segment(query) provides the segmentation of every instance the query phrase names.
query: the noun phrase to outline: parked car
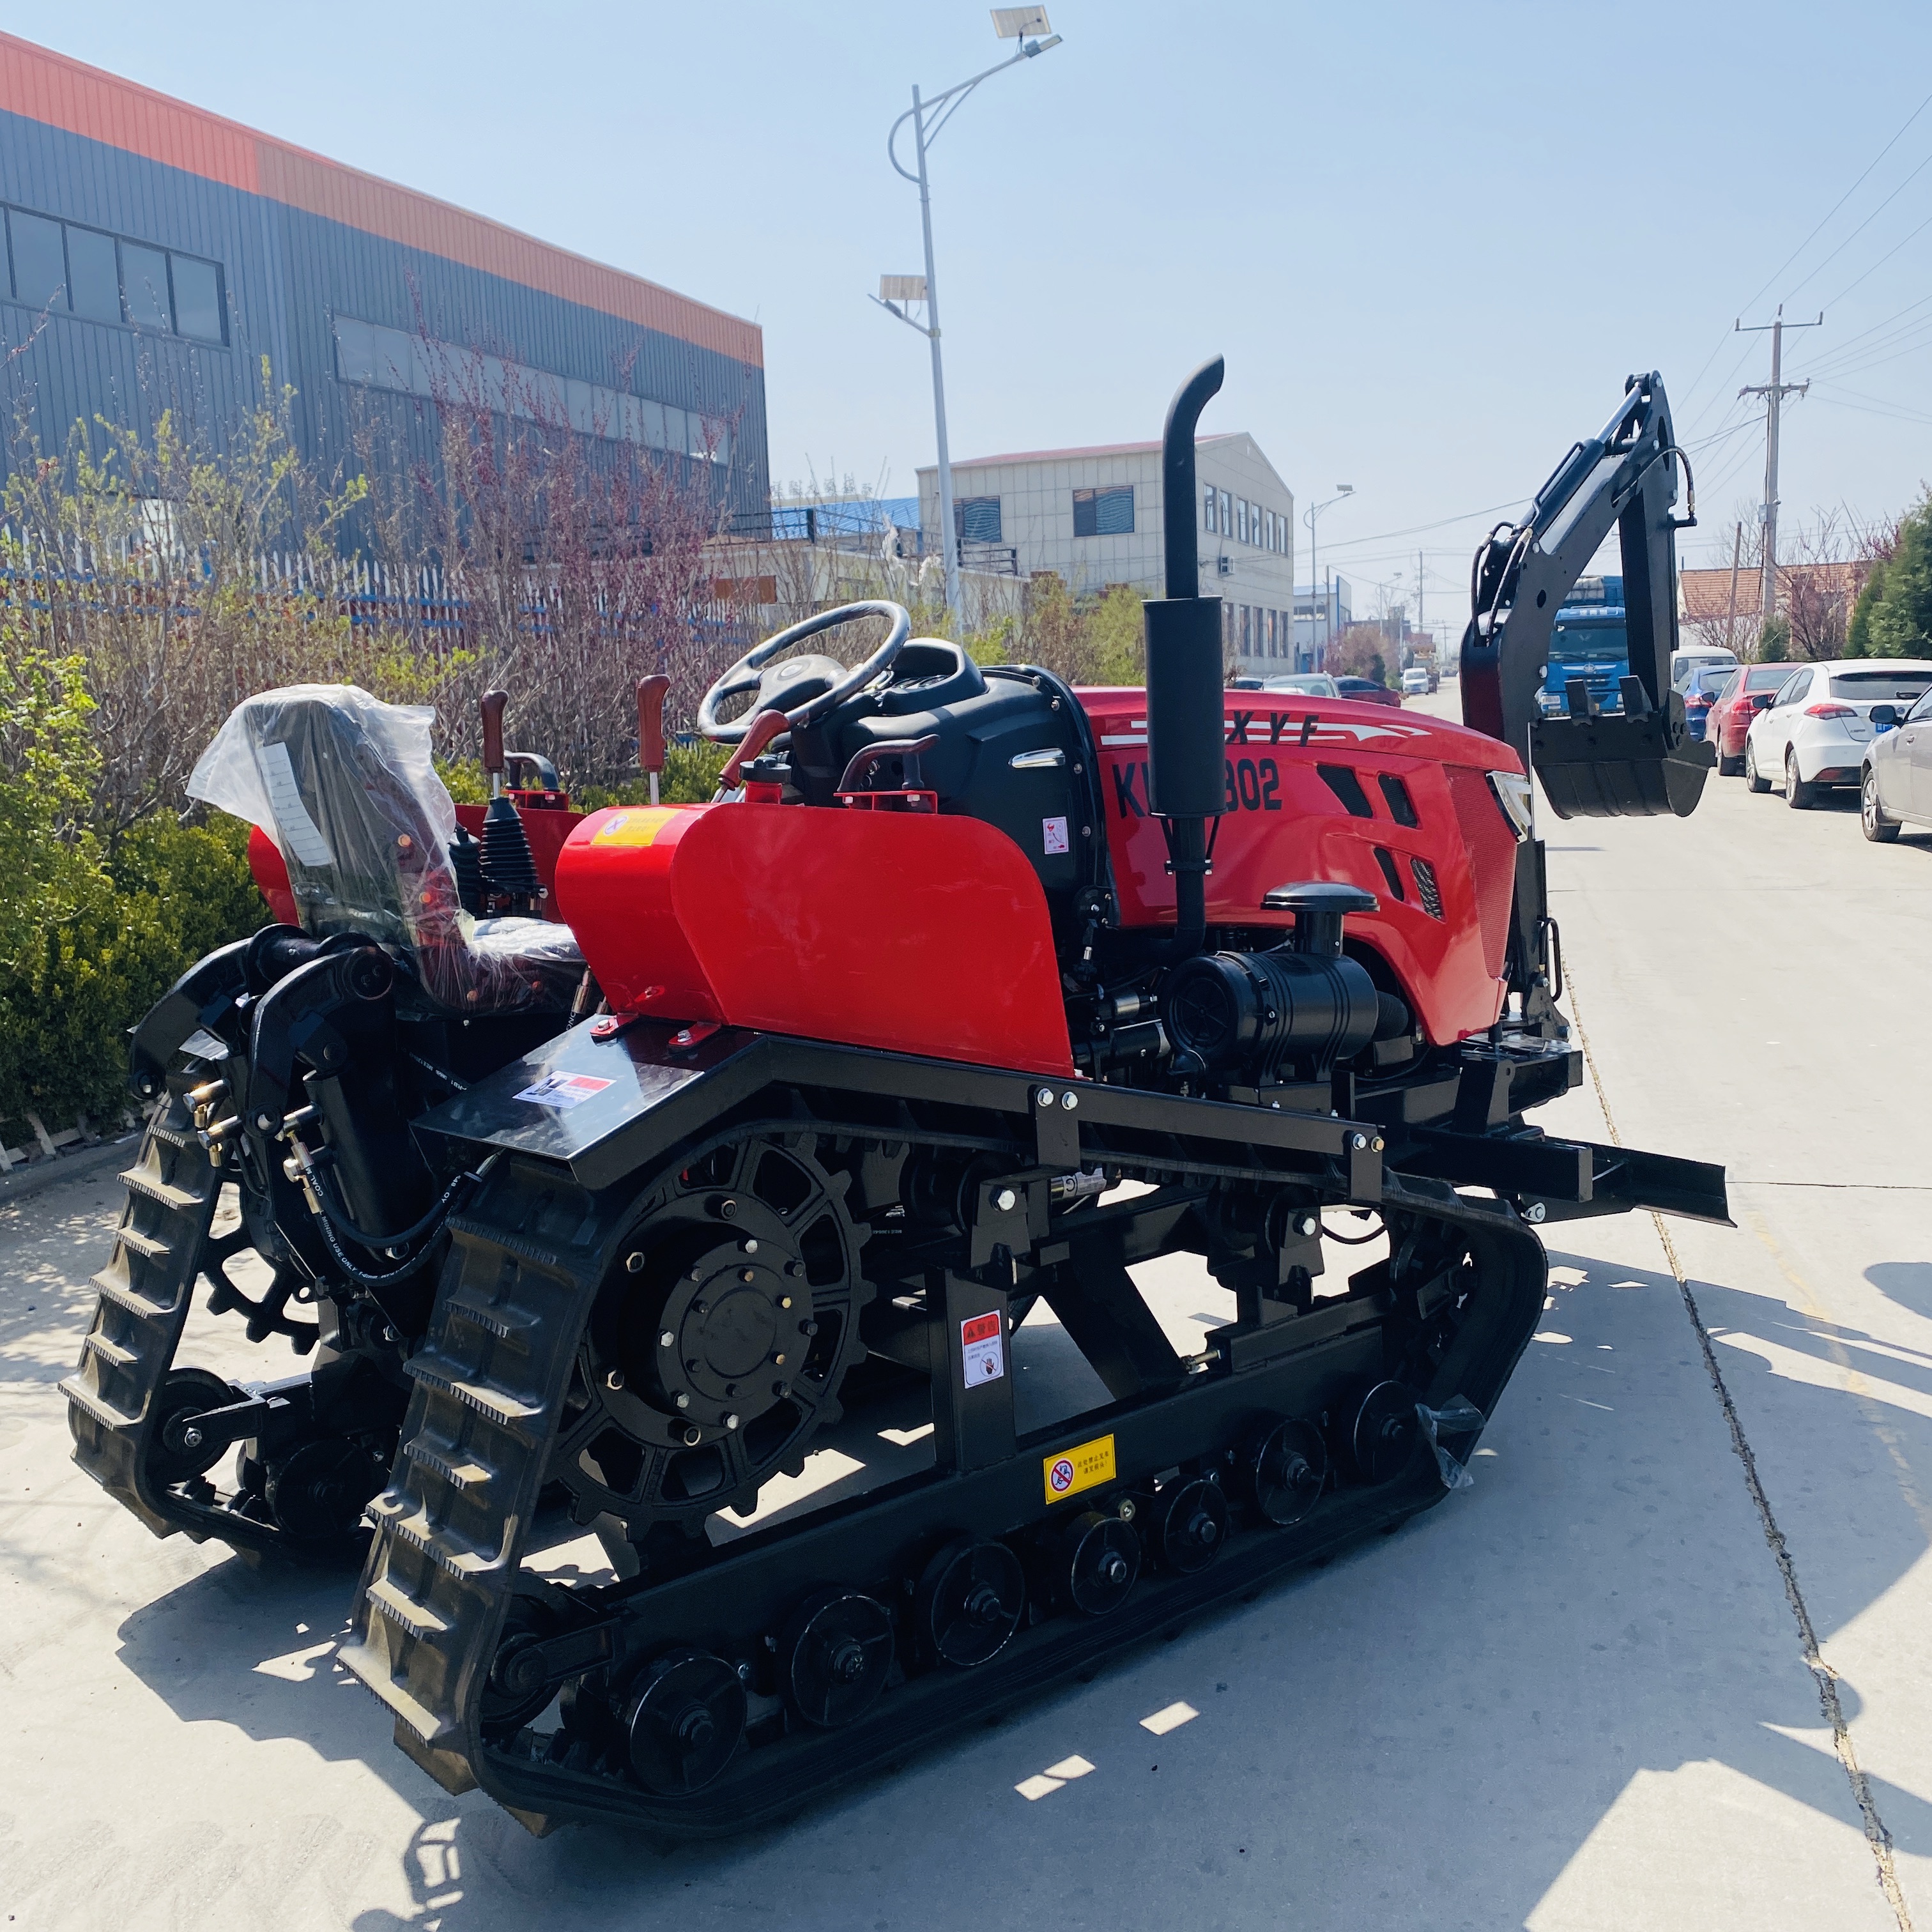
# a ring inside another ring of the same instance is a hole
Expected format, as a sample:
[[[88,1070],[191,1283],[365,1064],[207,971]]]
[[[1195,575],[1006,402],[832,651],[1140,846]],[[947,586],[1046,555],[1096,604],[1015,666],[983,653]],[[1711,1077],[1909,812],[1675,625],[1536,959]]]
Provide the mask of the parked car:
[[[1744,771],[1746,730],[1755,713],[1766,708],[1793,669],[1789,663],[1766,663],[1741,667],[1726,681],[1705,718],[1703,736],[1718,748],[1717,771],[1720,776],[1737,776]]]
[[[1324,673],[1304,673],[1282,676],[1259,681],[1258,688],[1267,692],[1329,698],[1340,697],[1336,679]]]
[[[1432,688],[1430,674],[1427,670],[1418,665],[1404,671],[1402,678],[1402,694],[1403,698],[1428,694]]]
[[[1335,679],[1339,695],[1343,698],[1397,706],[1402,702],[1400,694],[1384,686],[1366,679],[1353,676],[1342,676]]]
[[[1772,789],[1774,774],[1781,775],[1786,803],[1794,808],[1806,808],[1828,788],[1862,784],[1865,749],[1874,736],[1870,712],[1876,704],[1913,707],[1932,686],[1932,661],[1843,659],[1799,666],[1790,673],[1767,706],[1754,716],[1745,733],[1745,776],[1749,789],[1760,794]]]
[[[1861,772],[1861,823],[1864,837],[1876,842],[1895,842],[1905,824],[1932,827],[1932,688],[1909,708],[1882,701],[1872,705],[1873,736],[1865,748]]]
[[[1719,664],[1698,667],[1691,672],[1683,689],[1688,728],[1693,739],[1705,740],[1708,735],[1708,719],[1718,697],[1733,678],[1741,674],[1738,667]]]
[[[1739,663],[1734,652],[1723,647],[1702,646],[1685,646],[1673,653],[1671,662],[1671,680],[1673,688],[1684,690],[1693,672],[1713,665],[1720,664],[1735,670]]]

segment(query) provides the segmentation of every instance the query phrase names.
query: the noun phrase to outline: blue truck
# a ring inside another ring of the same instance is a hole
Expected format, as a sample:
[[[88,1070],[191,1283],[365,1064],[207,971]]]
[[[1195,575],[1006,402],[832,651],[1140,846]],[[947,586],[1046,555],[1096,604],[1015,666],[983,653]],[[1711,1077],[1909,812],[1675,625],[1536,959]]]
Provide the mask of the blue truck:
[[[1620,574],[1580,578],[1554,621],[1538,702],[1544,716],[1558,715],[1567,710],[1565,687],[1570,680],[1582,678],[1597,706],[1604,711],[1622,710],[1621,680],[1630,671],[1623,580]]]

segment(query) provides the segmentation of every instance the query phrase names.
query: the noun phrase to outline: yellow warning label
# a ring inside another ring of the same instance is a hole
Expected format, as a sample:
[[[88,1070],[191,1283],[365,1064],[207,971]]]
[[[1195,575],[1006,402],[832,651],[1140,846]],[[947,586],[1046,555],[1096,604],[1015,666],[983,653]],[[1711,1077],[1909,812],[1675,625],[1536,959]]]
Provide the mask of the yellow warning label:
[[[1042,1458],[1042,1466],[1046,1501],[1048,1504],[1115,1479],[1117,1472],[1114,1438],[1111,1434]]]
[[[675,814],[672,809],[664,806],[625,809],[615,813],[599,826],[592,838],[594,844],[640,848],[650,845]]]

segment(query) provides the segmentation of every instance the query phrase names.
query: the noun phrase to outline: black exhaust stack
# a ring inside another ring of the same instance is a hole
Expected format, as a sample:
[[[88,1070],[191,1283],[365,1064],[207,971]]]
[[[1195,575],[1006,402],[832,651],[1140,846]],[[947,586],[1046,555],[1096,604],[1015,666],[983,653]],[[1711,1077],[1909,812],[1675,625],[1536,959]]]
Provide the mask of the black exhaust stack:
[[[1211,862],[1208,821],[1226,812],[1224,683],[1221,598],[1199,594],[1195,436],[1198,416],[1225,380],[1225,359],[1216,356],[1183,383],[1170,405],[1162,436],[1162,468],[1166,598],[1144,603],[1150,808],[1163,822],[1176,887],[1176,929],[1170,956],[1182,958],[1198,952],[1205,934],[1205,878]]]

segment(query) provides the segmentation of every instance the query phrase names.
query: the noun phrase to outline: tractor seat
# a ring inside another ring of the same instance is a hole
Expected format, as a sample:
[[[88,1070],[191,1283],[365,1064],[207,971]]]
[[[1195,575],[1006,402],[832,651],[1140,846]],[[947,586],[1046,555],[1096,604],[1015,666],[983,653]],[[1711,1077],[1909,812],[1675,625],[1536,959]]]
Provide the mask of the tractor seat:
[[[298,686],[259,694],[238,704],[198,762],[188,782],[188,794],[259,826],[282,853],[302,927],[317,938],[346,931],[364,934],[408,958],[430,1000],[446,1010],[470,1015],[568,1006],[585,970],[582,954],[568,927],[543,920],[507,917],[478,920],[464,910],[448,850],[458,829],[454,805],[430,759],[431,708],[389,706],[353,686]]]

